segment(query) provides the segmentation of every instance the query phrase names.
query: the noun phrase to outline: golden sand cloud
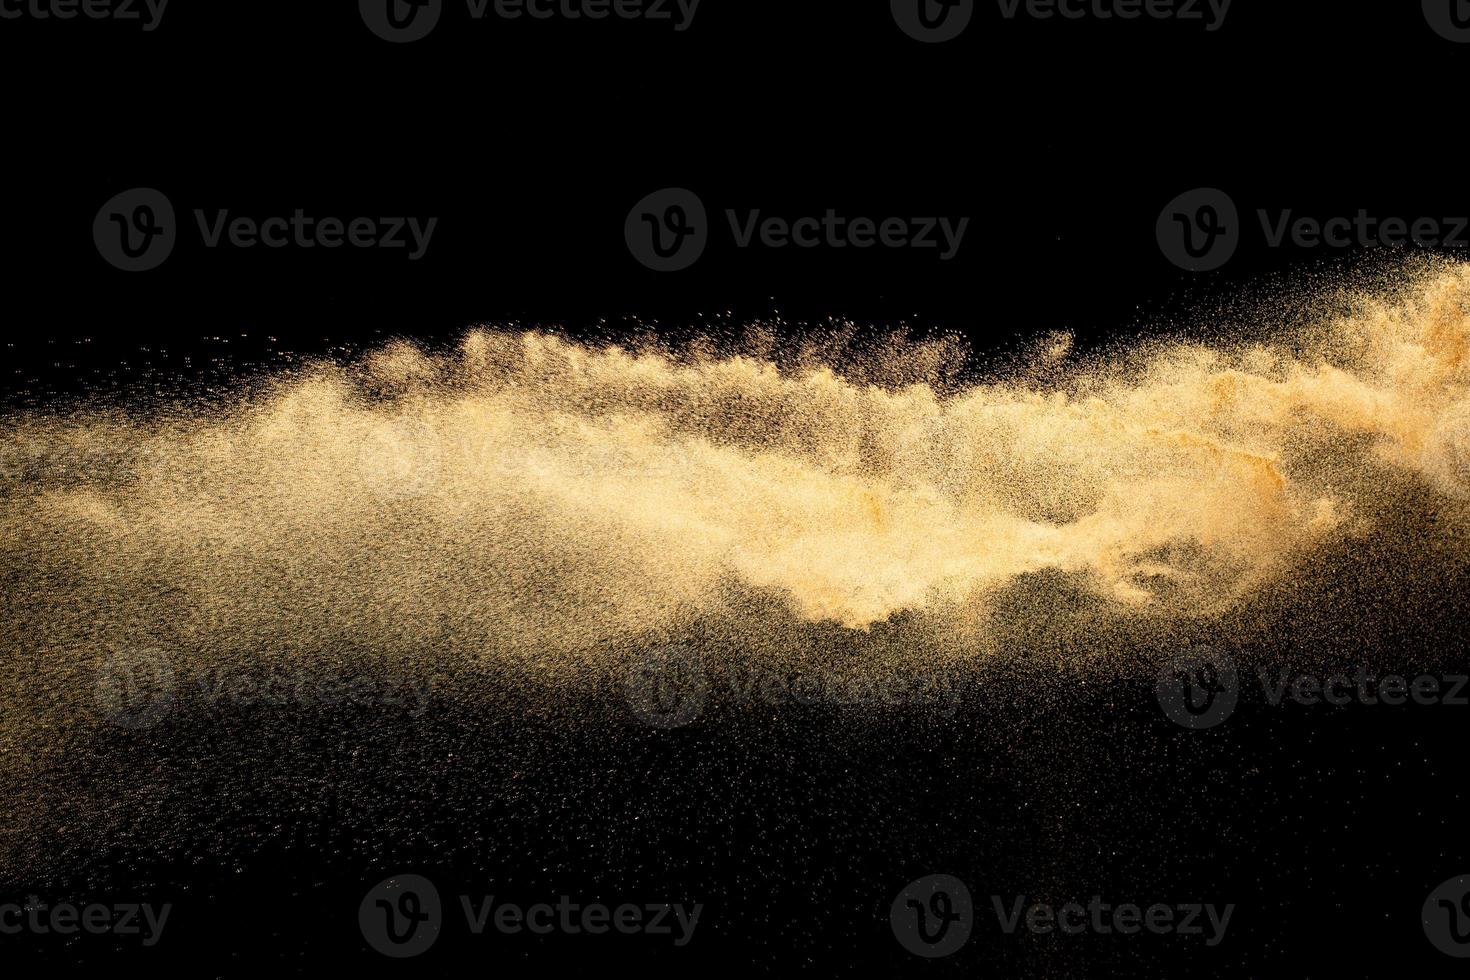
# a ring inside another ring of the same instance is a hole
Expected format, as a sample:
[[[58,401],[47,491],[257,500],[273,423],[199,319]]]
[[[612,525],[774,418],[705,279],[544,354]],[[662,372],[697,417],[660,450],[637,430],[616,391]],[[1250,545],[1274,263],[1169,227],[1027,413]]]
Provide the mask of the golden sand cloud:
[[[131,811],[109,793],[47,790],[96,740],[98,664],[152,650],[193,678],[213,669],[430,672],[443,665],[566,688],[623,665],[630,650],[697,637],[721,658],[831,658],[846,673],[887,670],[904,657],[980,672],[1047,636],[1105,657],[1116,622],[1155,638],[1280,597],[1322,587],[1321,555],[1376,562],[1354,542],[1398,542],[1393,574],[1411,580],[1434,562],[1459,561],[1470,516],[1470,267],[1435,263],[1332,305],[1283,310],[1284,326],[1241,339],[1150,341],[1081,359],[1065,335],[1051,335],[1002,372],[975,368],[954,341],[853,343],[840,333],[794,343],[753,328],[738,343],[587,345],[549,334],[476,330],[449,356],[396,343],[355,364],[320,363],[199,406],[140,412],[73,405],[12,417],[6,436],[0,518],[5,543],[7,692],[0,716],[0,787],[16,805],[0,833],[0,852],[35,846],[41,826],[122,826]]]
[[[1465,268],[1441,268],[1392,303],[1363,301],[1355,313],[1259,344],[1157,343],[1068,369],[1065,337],[1043,346],[1050,370],[955,384],[953,344],[880,345],[859,351],[780,350],[754,336],[733,352],[593,347],[546,334],[476,331],[448,358],[397,344],[352,367],[321,364],[219,408],[142,417],[81,411],[24,417],[10,429],[12,470],[2,509],[14,560],[66,566],[77,588],[118,590],[70,596],[69,610],[87,598],[245,633],[294,626],[368,640],[450,617],[489,636],[513,631],[531,644],[582,646],[707,611],[741,588],[780,598],[798,618],[862,630],[903,611],[965,617],[1023,575],[1059,571],[1108,601],[1169,616],[1220,607],[1268,581],[1322,539],[1354,533],[1403,478],[1425,495],[1462,492],[1470,411]]]

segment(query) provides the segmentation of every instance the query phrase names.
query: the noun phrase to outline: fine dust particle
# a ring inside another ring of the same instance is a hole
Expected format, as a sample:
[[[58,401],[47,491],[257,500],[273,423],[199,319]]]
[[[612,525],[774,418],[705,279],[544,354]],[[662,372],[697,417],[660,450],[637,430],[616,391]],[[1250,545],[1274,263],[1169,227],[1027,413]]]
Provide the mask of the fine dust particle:
[[[971,618],[1020,577],[1054,571],[1109,602],[1165,617],[1214,610],[1279,577],[1306,548],[1360,530],[1407,478],[1416,493],[1461,496],[1470,471],[1470,393],[1465,306],[1470,273],[1460,267],[1429,278],[1411,299],[1307,331],[1274,347],[1159,343],[1110,364],[1080,366],[1043,388],[1005,377],[958,388],[934,382],[944,345],[883,345],[857,354],[801,352],[786,358],[595,348],[536,333],[473,332],[455,357],[435,358],[399,343],[355,367],[319,366],[218,411],[145,418],[77,412],[22,416],[10,430],[3,515],[14,555],[64,574],[78,615],[87,599],[104,599],[117,620],[191,617],[237,633],[301,628],[370,645],[427,634],[446,617],[497,646],[508,633],[535,647],[586,647],[720,609],[738,589],[778,596],[797,617],[863,631],[901,612]],[[1041,355],[1049,364],[1067,356],[1069,340],[1050,336]]]
[[[1390,301],[1364,296],[1337,317],[1308,318],[1271,340],[1150,343],[1083,363],[1068,336],[1046,336],[1032,363],[969,382],[954,342],[851,345],[841,336],[785,345],[758,328],[737,344],[591,346],[544,334],[477,330],[449,357],[397,343],[354,365],[322,363],[206,409],[136,412],[72,406],[12,417],[0,459],[0,519],[6,544],[5,645],[9,683],[0,728],[0,787],[39,807],[38,775],[65,766],[104,658],[160,651],[191,679],[222,667],[391,670],[413,679],[447,664],[556,689],[585,681],[641,645],[695,637],[724,659],[831,658],[847,674],[891,669],[907,655],[983,671],[1046,644],[1104,657],[1121,627],[1156,637],[1333,586],[1318,556],[1386,548],[1404,580],[1463,552],[1470,500],[1470,266],[1441,266],[1412,274]],[[124,821],[127,807],[100,795],[84,819]],[[4,849],[42,824],[31,813],[0,840]],[[129,771],[126,793],[148,793],[147,773]]]

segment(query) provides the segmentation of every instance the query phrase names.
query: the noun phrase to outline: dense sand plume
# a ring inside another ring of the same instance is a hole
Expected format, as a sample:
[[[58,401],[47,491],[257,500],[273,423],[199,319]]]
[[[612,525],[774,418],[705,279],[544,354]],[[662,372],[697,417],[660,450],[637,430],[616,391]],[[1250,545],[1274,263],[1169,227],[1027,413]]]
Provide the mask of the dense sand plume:
[[[83,827],[99,841],[236,753],[239,743],[167,772],[151,740],[220,706],[284,705],[301,722],[327,702],[322,685],[359,684],[371,713],[329,730],[362,733],[422,717],[431,695],[507,718],[565,711],[652,646],[693,644],[711,666],[741,661],[826,666],[844,676],[944,668],[978,677],[1051,647],[1053,674],[1069,649],[1129,670],[1141,636],[1166,647],[1200,623],[1236,623],[1245,634],[1264,608],[1329,610],[1342,563],[1372,566],[1381,581],[1412,584],[1463,558],[1470,516],[1470,267],[1425,262],[1370,290],[1339,290],[1332,304],[1280,303],[1275,325],[1243,339],[1220,330],[1129,343],[1080,357],[1066,335],[1047,336],[1000,371],[976,366],[959,343],[814,332],[794,341],[757,326],[730,342],[590,344],[547,333],[475,330],[449,355],[398,342],[352,362],[322,361],[200,402],[131,408],[86,401],[11,414],[0,459],[0,518],[5,544],[6,695],[0,717],[0,788],[15,805],[0,833],[0,869],[22,867],[50,845],[40,828]],[[118,680],[141,681],[167,696],[119,702]],[[1352,632],[1323,612],[1313,635]]]
[[[1469,271],[1438,266],[1390,301],[1362,300],[1354,311],[1263,343],[1155,342],[1071,367],[1065,336],[1041,347],[1050,369],[956,383],[954,343],[785,346],[758,331],[726,349],[590,346],[543,333],[471,332],[454,356],[431,356],[399,343],[350,366],[319,364],[217,408],[136,415],[95,409],[24,415],[11,421],[1,518],[16,568],[49,571],[58,594],[13,596],[40,636],[57,637],[74,617],[99,634],[166,618],[177,628],[251,635],[286,630],[381,646],[402,635],[427,640],[443,624],[495,646],[584,647],[717,611],[741,590],[778,598],[796,618],[862,630],[904,611],[952,618],[982,615],[990,598],[1025,576],[1053,571],[1110,603],[1167,617],[1213,611],[1280,577],[1307,548],[1362,529],[1389,493],[1462,496],[1470,460]]]

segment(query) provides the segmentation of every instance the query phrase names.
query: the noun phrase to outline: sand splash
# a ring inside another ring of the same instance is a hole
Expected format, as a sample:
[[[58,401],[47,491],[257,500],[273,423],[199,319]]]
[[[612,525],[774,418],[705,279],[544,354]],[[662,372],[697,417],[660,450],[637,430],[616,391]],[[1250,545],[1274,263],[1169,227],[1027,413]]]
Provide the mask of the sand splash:
[[[15,806],[0,830],[0,871],[24,869],[47,853],[50,829],[85,827],[94,842],[112,841],[151,801],[191,799],[196,762],[162,769],[156,730],[97,705],[98,685],[118,656],[169,666],[170,725],[187,732],[227,682],[354,676],[393,696],[343,729],[359,737],[407,723],[399,704],[423,705],[430,673],[453,669],[451,702],[503,717],[564,709],[654,643],[699,641],[710,666],[734,660],[836,665],[843,671],[997,670],[1051,644],[1048,678],[1088,658],[1127,664],[1140,636],[1167,645],[1200,623],[1242,623],[1275,600],[1309,610],[1335,581],[1324,554],[1416,582],[1427,566],[1462,560],[1470,518],[1470,267],[1440,264],[1406,273],[1389,288],[1344,298],[1331,314],[1285,310],[1289,325],[1251,339],[1152,341],[1082,359],[1057,335],[1002,372],[977,370],[954,341],[853,343],[841,334],[795,343],[754,328],[735,344],[593,346],[546,334],[476,330],[449,356],[394,344],[355,364],[321,363],[201,407],[136,412],[76,405],[11,417],[0,454],[5,686],[0,708],[0,790]],[[293,703],[308,727],[316,701]],[[1285,613],[1294,634],[1312,617]]]
[[[0,509],[12,567],[62,577],[59,593],[20,616],[89,616],[98,630],[118,618],[236,636],[290,630],[369,645],[451,629],[495,646],[582,647],[722,611],[742,591],[778,600],[797,618],[861,630],[901,613],[977,619],[998,593],[1025,576],[1053,572],[1113,605],[1170,618],[1215,611],[1276,580],[1313,545],[1363,529],[1390,492],[1459,497],[1466,486],[1470,424],[1470,270],[1443,267],[1391,302],[1363,300],[1355,312],[1264,344],[1161,343],[1071,366],[1066,338],[1055,338],[1013,376],[957,384],[952,343],[788,349],[755,331],[734,351],[591,347],[546,334],[474,331],[452,357],[394,345],[353,366],[320,365],[218,409],[145,418],[86,411],[20,417],[8,433],[9,476]]]

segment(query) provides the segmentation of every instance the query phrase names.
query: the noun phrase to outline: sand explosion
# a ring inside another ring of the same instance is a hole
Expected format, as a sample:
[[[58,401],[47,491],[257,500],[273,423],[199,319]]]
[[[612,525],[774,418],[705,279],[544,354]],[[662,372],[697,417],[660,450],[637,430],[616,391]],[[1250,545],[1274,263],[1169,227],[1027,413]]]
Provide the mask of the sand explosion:
[[[353,366],[321,364],[218,408],[149,415],[80,410],[14,418],[7,437],[8,477],[0,507],[13,577],[54,590],[44,598],[12,594],[12,614],[54,640],[59,619],[88,622],[92,645],[140,621],[238,635],[292,629],[365,646],[445,627],[496,645],[587,646],[721,610],[740,592],[780,600],[796,618],[863,630],[900,613],[982,617],[992,597],[1025,576],[1054,572],[1110,603],[1168,617],[1215,610],[1268,583],[1323,538],[1353,534],[1390,493],[1461,495],[1470,472],[1470,370],[1466,363],[1470,270],[1443,267],[1391,301],[1361,301],[1354,312],[1261,344],[1162,343],[1069,367],[1067,338],[1056,338],[1010,377],[955,383],[955,344],[810,345],[794,349],[754,330],[735,351],[588,346],[545,334],[474,331],[451,358],[396,344]]]
[[[976,370],[955,341],[854,343],[840,333],[792,343],[756,327],[735,343],[586,345],[548,334],[476,330],[449,356],[397,343],[353,364],[323,362],[199,405],[134,411],[83,404],[13,415],[0,456],[0,516],[5,542],[6,691],[0,715],[0,789],[14,805],[0,832],[0,873],[30,866],[64,827],[111,847],[149,800],[187,800],[200,770],[252,766],[244,748],[199,751],[142,784],[136,768],[164,765],[148,728],[160,718],[97,711],[109,664],[136,655],[210,701],[253,670],[288,685],[295,672],[393,678],[393,704],[423,707],[429,673],[452,668],[451,703],[502,718],[561,711],[655,644],[696,643],[709,664],[758,661],[863,674],[945,667],[978,677],[1066,638],[1043,673],[1091,658],[1138,665],[1137,637],[1166,641],[1203,621],[1243,623],[1277,598],[1310,608],[1344,559],[1406,581],[1461,557],[1470,509],[1470,267],[1439,264],[1407,273],[1390,288],[1337,298],[1330,313],[1286,310],[1288,325],[1253,338],[1147,342],[1084,358],[1055,335],[1001,372]],[[354,738],[404,723],[402,710],[343,722]],[[169,717],[189,732],[196,703]]]

